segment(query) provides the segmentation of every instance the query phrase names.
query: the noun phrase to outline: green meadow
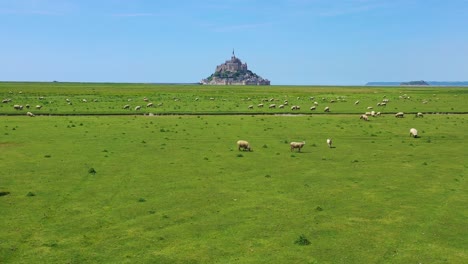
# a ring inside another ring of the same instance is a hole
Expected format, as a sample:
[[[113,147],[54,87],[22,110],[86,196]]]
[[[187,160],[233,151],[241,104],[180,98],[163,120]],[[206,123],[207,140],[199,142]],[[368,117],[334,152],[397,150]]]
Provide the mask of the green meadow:
[[[35,114],[50,115],[90,115],[115,114],[119,115],[148,114],[250,114],[291,113],[291,105],[297,105],[302,108],[294,113],[311,114],[319,114],[324,113],[324,108],[329,106],[330,114],[349,113],[360,114],[366,112],[368,107],[372,107],[375,112],[379,111],[383,113],[395,113],[401,111],[408,113],[424,112],[433,113],[468,113],[468,89],[459,87],[447,87],[441,88],[423,87],[350,87],[264,86],[220,86],[176,85],[81,83],[0,83],[0,100],[10,99],[10,102],[0,104],[0,114],[17,115],[30,111]],[[391,102],[385,106],[376,106],[385,98]],[[24,105],[23,111],[14,110],[13,105]],[[309,110],[315,101],[318,105],[315,111]],[[287,99],[288,104],[282,109],[278,108]],[[277,108],[269,109],[270,104],[275,104]],[[147,103],[152,103],[154,107],[147,107]],[[141,106],[141,110],[134,110],[136,106]],[[123,109],[124,105],[129,105],[129,109]],[[263,104],[264,108],[259,108],[258,104]],[[40,110],[35,109],[37,105],[41,106]],[[248,109],[251,104],[254,109]],[[359,104],[353,104],[359,100]],[[25,108],[29,105],[30,109]]]
[[[276,86],[268,87],[124,84],[35,83],[0,83],[0,99],[11,99],[0,105],[0,263],[468,263],[468,210],[467,173],[468,89],[456,87],[316,87]],[[359,119],[368,107],[383,113],[367,122]],[[236,143],[240,139],[249,140],[253,152],[238,151]],[[302,152],[290,151],[290,141],[306,141]],[[412,126],[420,131],[418,139],[408,136]],[[269,109],[270,104],[281,104],[288,100],[288,107]],[[15,105],[30,105],[30,109],[14,110]],[[394,114],[400,111],[406,112],[405,118],[395,118]],[[385,98],[390,99],[386,107],[376,105]],[[290,105],[301,105],[301,111],[291,111]],[[333,148],[328,148],[326,138],[333,138]],[[317,111],[309,110],[314,102],[318,102]],[[324,106],[330,106],[331,113],[323,113]],[[414,117],[416,112],[423,112],[424,118]],[[33,112],[35,117],[26,116],[27,111]],[[136,105],[143,106],[141,110],[133,110]],[[151,101],[155,107],[145,107]],[[128,103],[132,108],[122,109]]]

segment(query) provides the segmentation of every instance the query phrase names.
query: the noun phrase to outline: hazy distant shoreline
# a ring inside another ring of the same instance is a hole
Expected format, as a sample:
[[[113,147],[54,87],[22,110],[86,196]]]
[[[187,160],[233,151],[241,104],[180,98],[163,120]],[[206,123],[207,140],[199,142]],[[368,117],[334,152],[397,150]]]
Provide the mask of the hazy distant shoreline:
[[[428,86],[468,86],[468,81],[426,81],[427,84],[428,82]],[[369,82],[365,85],[368,86],[400,86],[402,82]]]

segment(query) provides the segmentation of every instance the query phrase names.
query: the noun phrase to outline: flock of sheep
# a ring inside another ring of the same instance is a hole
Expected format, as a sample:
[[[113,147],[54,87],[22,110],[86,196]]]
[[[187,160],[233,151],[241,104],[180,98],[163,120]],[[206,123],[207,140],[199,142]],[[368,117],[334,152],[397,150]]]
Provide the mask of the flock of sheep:
[[[245,140],[238,140],[237,142],[238,150],[241,151],[253,151],[253,149],[251,147],[249,142]],[[300,142],[290,142],[290,151],[297,149],[297,150],[299,153],[306,143],[307,142],[304,141]],[[332,138],[331,140],[330,138],[326,140],[326,142],[329,148],[332,148]],[[417,130],[416,133],[417,135]]]
[[[239,151],[253,151],[253,150],[249,142],[245,140],[238,140],[237,142],[237,146]],[[301,142],[290,142],[290,152],[296,149],[299,153],[306,143],[307,142],[303,141]],[[411,128],[409,132],[409,135],[414,138],[418,138],[418,133],[417,129],[413,128]],[[327,138],[326,142],[329,148],[333,148],[332,145],[332,138]]]
[[[365,121],[369,121],[369,116],[373,117],[377,117],[381,115],[381,112],[377,112],[373,111],[373,107],[369,106],[368,105],[367,110],[372,110],[364,113],[359,118]],[[239,150],[252,151],[252,149],[247,141],[243,140],[239,140],[237,143]],[[264,108],[264,102],[270,102],[268,108],[273,109],[277,107],[276,103],[270,103],[277,100],[273,98],[268,99],[262,99],[263,102],[258,104],[257,108]],[[299,153],[305,144],[305,141],[301,142],[290,142],[290,151],[297,149]],[[16,104],[12,107],[16,110],[23,110],[23,108],[30,109],[31,107],[29,104],[23,105]],[[308,97],[314,104],[309,108],[313,112],[319,104],[314,97]],[[384,107],[390,102],[385,96],[382,101],[377,103],[377,106]],[[142,101],[146,102],[146,107],[149,108],[154,107],[154,104],[145,96]],[[414,128],[410,128],[410,135],[414,138],[418,138],[418,131]],[[278,105],[278,108],[282,109],[289,104],[289,100],[284,100],[282,104]],[[329,103],[334,103],[338,101],[345,101],[345,99],[339,97],[335,99],[329,100]],[[299,105],[293,105],[289,108],[293,111],[302,109]],[[404,113],[398,111],[395,115],[396,118],[404,118]],[[142,105],[138,105],[133,108],[136,112],[142,109]],[[326,139],[327,144],[331,149],[332,145],[332,139]],[[34,117],[36,115],[29,111],[25,114],[30,117]],[[10,103],[12,99],[3,99],[1,103]],[[130,109],[130,104],[125,104],[122,109]],[[330,112],[330,107],[326,106],[323,112]],[[423,117],[423,113],[419,112],[414,117]],[[399,97],[402,99],[406,99],[410,96],[404,95]],[[71,99],[66,99],[67,104],[72,105]],[[34,107],[39,110],[43,107],[39,104]],[[253,109],[254,105],[249,105],[247,109]],[[357,100],[354,104],[359,105],[361,101]],[[82,99],[83,104],[87,102],[87,99]],[[176,101],[180,100],[177,98],[172,98]],[[164,104],[160,103],[156,106],[161,106]],[[326,101],[326,98],[322,98],[322,101]],[[42,96],[38,99],[43,100]],[[199,100],[198,96],[195,101]],[[252,101],[249,97],[247,100]],[[214,100],[214,98],[210,98],[210,100]],[[131,99],[127,100],[131,102]]]
[[[364,114],[360,115],[360,119],[365,121],[369,121],[369,116],[376,117],[381,116],[381,112],[376,112],[372,110],[374,108],[370,106],[366,108],[373,111],[365,112]],[[254,151],[251,147],[249,142],[245,140],[237,140],[238,151]],[[297,149],[299,153],[305,144],[305,141],[301,142],[290,142],[290,151]],[[414,138],[418,138],[418,132],[416,128],[410,128],[409,135]],[[389,99],[385,98],[382,101],[377,103],[377,106],[385,107],[390,102]],[[283,104],[279,105],[278,108],[283,109],[289,103],[288,100],[284,100]],[[396,118],[404,118],[404,112],[397,112],[395,115]],[[327,138],[326,142],[329,148],[332,148],[332,138]],[[313,106],[310,107],[310,110],[316,110],[316,107],[320,104],[316,101],[314,101]],[[290,107],[292,111],[296,110],[300,110],[300,105],[294,105]],[[414,116],[418,118],[424,116],[420,111]],[[271,109],[276,108],[276,104],[271,104],[267,107]],[[327,106],[324,108],[324,112],[330,112],[330,108],[331,107]],[[276,100],[272,98],[270,99],[263,99],[266,103],[267,101],[271,102]],[[256,106],[259,108],[263,108],[265,104],[261,103]],[[400,99],[406,99],[411,98],[405,95],[400,97]],[[249,105],[247,109],[253,109],[255,105]],[[361,102],[358,100],[353,104],[357,105]],[[336,100],[330,100],[330,104],[336,102]],[[309,100],[314,100],[314,97],[310,97]],[[326,100],[325,98],[322,98],[322,102]],[[247,100],[251,100],[249,97]],[[336,99],[340,100],[341,98]]]

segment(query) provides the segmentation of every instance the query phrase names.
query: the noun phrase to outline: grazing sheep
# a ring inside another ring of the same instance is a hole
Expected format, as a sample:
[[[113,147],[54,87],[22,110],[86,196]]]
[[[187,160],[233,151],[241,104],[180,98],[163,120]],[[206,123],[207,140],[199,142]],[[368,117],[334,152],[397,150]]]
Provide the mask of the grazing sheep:
[[[40,110],[42,107],[41,105],[36,105],[36,109]]]
[[[11,99],[4,99],[3,98],[2,103],[7,103],[11,101]]]
[[[398,118],[403,118],[404,117],[404,113],[403,112],[399,112],[395,114],[395,117]]]
[[[290,145],[290,150],[293,151],[294,149],[298,149],[298,152],[300,152],[302,147],[305,145],[305,141],[301,142],[291,142]]]
[[[23,106],[21,105],[15,105],[12,107],[16,110],[22,110],[23,108]]]
[[[316,110],[316,106],[312,106],[311,108],[310,106],[310,110],[313,110],[311,111]]]
[[[328,106],[324,108],[324,112],[330,112],[330,108]]]
[[[27,116],[34,117],[35,115],[31,112],[27,112]]]
[[[86,103],[87,101],[87,99],[82,99],[82,102]]]
[[[269,106],[270,110],[272,108],[276,108],[276,104],[270,104]]]
[[[377,116],[381,116],[381,112],[378,112],[374,115]]]
[[[410,130],[410,134],[408,134],[414,138],[417,138],[418,137],[418,133],[416,129],[415,128],[411,128]]]
[[[300,106],[296,105],[295,105],[291,107],[291,110],[300,110]]]
[[[376,116],[376,112],[375,111],[371,111],[371,116],[374,117]]]
[[[31,107],[29,106],[31,105],[27,104],[24,106],[28,109]]]
[[[252,150],[248,141],[242,140],[238,140],[237,142],[238,150],[241,151],[239,150],[248,151],[252,151]]]
[[[416,115],[416,117],[423,117],[423,114],[420,112],[419,111]]]
[[[316,102],[315,100],[314,105],[316,105],[317,107],[318,103],[317,100]]]
[[[353,104],[358,105],[360,101],[358,100]]]
[[[136,111],[141,109],[141,106],[137,106],[133,109],[135,110],[136,110]]]
[[[148,107],[153,107],[154,106],[153,103],[149,103],[145,106]]]
[[[146,102],[148,102],[150,100],[146,97],[145,97],[142,99]]]
[[[332,148],[332,139],[328,138],[330,139],[327,139],[327,145],[330,147],[328,148]]]
[[[261,108],[265,105],[262,104],[258,104],[257,107]]]
[[[369,121],[368,115],[364,114],[360,116],[360,119],[363,119],[365,121]]]
[[[130,105],[126,104],[128,105],[124,105],[123,108],[124,109],[130,109]]]
[[[370,106],[366,108],[368,109],[369,110],[373,109],[374,108]]]
[[[279,105],[278,109],[279,108],[282,109],[284,108],[284,105],[283,104]]]
[[[253,105],[249,105],[248,108],[249,109],[253,109],[254,106]]]

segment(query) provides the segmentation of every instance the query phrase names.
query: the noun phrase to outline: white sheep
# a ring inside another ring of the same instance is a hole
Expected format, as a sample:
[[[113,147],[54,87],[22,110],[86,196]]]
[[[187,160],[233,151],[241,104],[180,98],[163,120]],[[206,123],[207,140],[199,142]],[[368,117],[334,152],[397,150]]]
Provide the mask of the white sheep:
[[[137,111],[141,109],[141,106],[137,106],[133,109]]]
[[[403,118],[404,117],[404,113],[403,112],[399,112],[395,114],[395,117],[398,118]]]
[[[305,141],[301,142],[291,142],[290,145],[290,150],[293,151],[294,149],[298,149],[298,152],[300,152],[302,147],[305,145]]]
[[[149,103],[145,106],[148,107],[153,107],[154,106],[153,103]]]
[[[130,105],[126,104],[128,105],[124,105],[123,108],[124,109],[130,109]]]
[[[284,108],[284,105],[283,104],[279,105],[278,109],[279,108],[282,109]]]
[[[276,108],[276,104],[270,104],[269,107],[270,109],[275,108]]]
[[[416,115],[416,117],[423,117],[423,114],[420,112],[419,111]]]
[[[324,108],[324,112],[330,112],[330,108],[328,106]]]
[[[36,109],[40,110],[42,107],[41,105],[36,105]]]
[[[360,101],[358,100],[353,104],[358,105]]]
[[[328,138],[330,139],[326,139],[328,140],[326,141],[328,146],[330,147],[328,148],[332,148],[332,139]]]
[[[27,116],[34,117],[35,115],[31,112],[27,112]]]
[[[262,108],[263,108],[264,105],[261,103],[262,104],[258,104],[257,107]]]
[[[249,109],[253,109],[253,105],[249,105],[248,108]]]
[[[16,110],[22,110],[23,108],[23,106],[21,105],[15,105],[12,107]]]
[[[418,136],[418,134],[417,129],[413,128],[410,129],[410,134],[408,134],[414,138],[417,138]]]
[[[311,108],[310,106],[310,110],[313,110],[311,111],[316,110],[316,106],[312,106]]]
[[[296,105],[292,105],[294,106],[291,106],[291,110],[300,110],[300,106]]]
[[[363,119],[365,121],[369,121],[368,115],[364,114],[360,116],[360,119]]]
[[[238,150],[241,151],[239,150],[248,151],[252,151],[252,147],[251,149],[249,142],[244,140],[238,140],[237,142]]]

